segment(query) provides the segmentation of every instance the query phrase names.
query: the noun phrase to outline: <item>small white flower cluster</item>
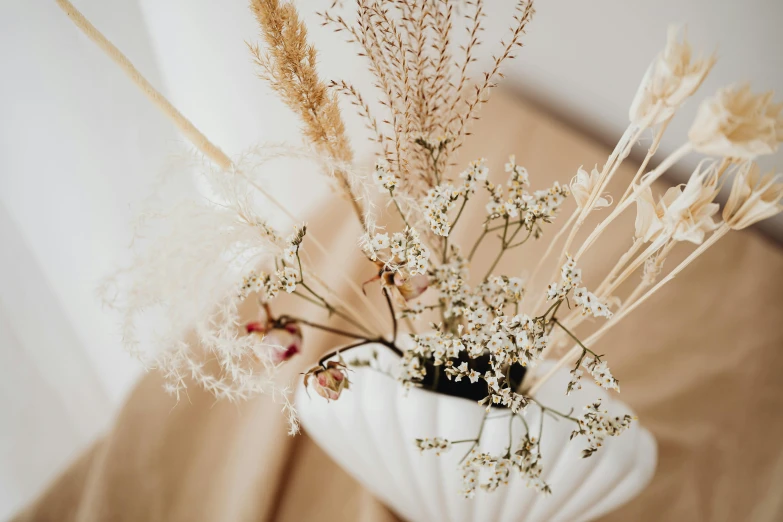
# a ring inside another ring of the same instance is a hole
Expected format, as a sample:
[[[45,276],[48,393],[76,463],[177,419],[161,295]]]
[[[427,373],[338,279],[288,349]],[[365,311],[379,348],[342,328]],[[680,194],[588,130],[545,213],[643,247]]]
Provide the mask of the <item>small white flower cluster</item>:
[[[582,281],[582,274],[581,269],[577,268],[575,260],[567,255],[567,260],[561,268],[561,279],[559,283],[557,282],[550,283],[547,289],[547,296],[548,300],[564,299],[572,289]]]
[[[434,366],[445,365],[445,373],[450,379],[459,380],[465,378],[475,383],[480,379],[486,382],[488,394],[481,402],[489,408],[493,405],[503,405],[515,413],[521,411],[528,403],[523,395],[514,392],[510,383],[503,372],[508,365],[534,366],[547,344],[547,337],[543,319],[532,319],[525,315],[508,316],[498,315],[484,305],[461,311],[467,319],[467,327],[459,325],[457,335],[440,331],[413,336],[414,346],[404,354],[401,380],[408,386],[423,379],[426,374],[425,362],[431,361]],[[460,358],[463,353],[472,360],[488,354],[490,368],[482,373],[470,368],[471,364]]]
[[[620,390],[618,381],[614,378],[609,369],[607,363],[599,358],[593,358],[586,356],[583,361],[583,365],[590,373],[596,384],[606,389],[613,389],[619,392]]]
[[[453,366],[446,368],[445,373],[451,378],[453,377],[456,382],[461,381],[463,377],[469,379],[471,383],[476,383],[482,375],[474,369],[470,369],[467,362],[463,361],[457,367]]]
[[[297,257],[298,251],[306,233],[306,225],[298,226],[294,225],[294,231],[286,240],[287,245],[283,250],[282,258],[285,262],[292,265],[297,264]]]
[[[425,216],[433,232],[440,236],[448,236],[451,228],[448,215],[454,206],[456,201],[460,195],[460,191],[456,189],[453,185],[447,183],[443,183],[429,190],[423,200],[422,207],[425,212]]]
[[[504,169],[509,173],[508,188],[508,197],[504,199],[502,186],[496,186],[489,182],[485,182],[485,187],[489,193],[491,201],[485,206],[490,219],[494,219],[502,217],[514,219],[518,217],[530,228],[536,220],[551,221],[569,194],[568,186],[563,186],[556,182],[548,189],[535,191],[532,195],[525,190],[529,183],[528,171],[515,163],[515,156],[511,155]]]
[[[410,275],[426,274],[429,262],[429,251],[422,244],[419,234],[412,228],[407,228],[404,237],[404,245],[401,245],[397,237],[392,244],[392,251],[398,256],[404,256],[401,260],[405,262]]]
[[[540,448],[536,439],[526,434],[522,439],[517,450],[509,457],[499,457],[473,449],[468,455],[461,467],[462,471],[463,487],[462,494],[467,498],[474,498],[477,486],[489,492],[495,491],[499,486],[508,484],[512,470],[517,470],[528,487],[547,494],[551,493],[551,487],[541,479],[542,471]]]
[[[427,360],[431,360],[434,366],[444,365],[448,359],[457,358],[464,350],[464,346],[459,338],[450,334],[437,331],[420,335],[411,335],[415,345],[405,352],[403,359],[403,367],[400,379],[408,386],[417,381],[422,381],[426,374],[426,368],[422,363]]]
[[[451,446],[450,441],[439,437],[432,438],[416,439],[415,443],[417,447],[421,452],[425,451],[434,450],[436,455],[440,455],[450,450]]]
[[[277,271],[276,274],[280,281],[281,286],[287,293],[291,293],[295,291],[298,278],[299,274],[297,270],[291,267],[286,267],[282,269]]]
[[[524,283],[522,279],[518,277],[496,276],[491,276],[477,288],[484,302],[493,308],[496,309],[506,304],[518,303],[522,298],[524,291]]]
[[[585,406],[586,413],[582,417],[578,419],[578,429],[572,432],[571,439],[580,435],[585,437],[589,447],[583,450],[583,458],[591,457],[602,445],[607,436],[617,436],[629,428],[634,418],[630,415],[626,414],[621,417],[617,416],[613,417],[609,416],[607,411],[601,408],[601,401],[599,400],[594,403]]]
[[[532,198],[528,197],[526,209],[527,213],[526,217],[526,221],[541,220],[548,223],[552,221],[560,207],[570,193],[567,185],[560,185],[557,181],[548,189],[535,191]]]
[[[523,437],[517,450],[512,457],[512,461],[515,467],[520,470],[522,476],[526,481],[527,487],[535,489],[543,493],[551,493],[551,489],[549,485],[545,483],[541,477],[543,470],[541,459],[540,446],[538,440],[534,437],[530,437],[529,433]]]
[[[502,218],[515,218],[519,217],[519,205],[514,199],[504,200],[502,186],[492,184],[491,182],[487,181],[485,187],[489,193],[490,199],[485,208],[490,219]]]
[[[499,458],[488,453],[478,452],[474,448],[462,465],[463,479],[463,488],[462,493],[467,498],[474,498],[477,486],[488,492],[492,492],[502,485],[507,485],[512,467],[512,461],[507,458]],[[480,481],[483,470],[485,479]]]
[[[529,178],[527,170],[523,167],[516,164],[514,155],[510,155],[509,160],[505,165],[505,172],[509,173],[509,179],[507,183],[510,197],[515,198],[523,198],[526,193],[524,189],[525,187],[529,186]]]
[[[433,283],[439,292],[440,300],[445,303],[444,315],[445,319],[462,316],[464,311],[469,307],[467,303],[472,302],[469,287],[467,283],[469,276],[468,261],[462,255],[458,246],[453,244],[450,247],[449,262],[432,268],[430,273]]]
[[[524,366],[533,366],[548,343],[548,338],[545,331],[544,321],[540,318],[532,319],[524,314],[511,317],[503,315],[494,317],[490,322],[490,311],[486,309],[477,309],[468,318],[468,333],[464,334],[462,338],[470,352],[475,352],[476,346],[486,349],[492,357],[493,367],[498,367],[505,364],[518,363]]]
[[[245,299],[252,292],[263,293],[267,301],[275,298],[280,290],[284,290],[289,293],[294,292],[300,274],[297,269],[287,265],[297,265],[298,261],[297,257],[299,248],[306,234],[307,227],[304,223],[302,226],[295,226],[294,231],[286,240],[286,244],[282,251],[281,258],[283,262],[283,267],[275,272],[276,279],[264,271],[252,272],[244,278],[239,290],[238,298]]]
[[[488,177],[489,170],[486,166],[486,158],[481,158],[471,162],[466,170],[460,173],[459,177],[464,180],[461,193],[467,197],[475,192],[477,182],[486,182]]]
[[[393,233],[390,238],[388,233],[377,233],[371,237],[367,235],[363,236],[363,243],[362,248],[371,260],[376,261],[380,260],[395,272],[405,267],[406,276],[412,276],[426,273],[429,265],[429,251],[422,243],[419,235],[414,228],[406,228],[404,233]],[[389,249],[388,253],[383,251]]]
[[[388,162],[383,159],[376,160],[375,169],[375,174],[374,179],[376,184],[381,192],[388,192],[393,190],[398,184],[398,179],[390,170]]]
[[[374,252],[390,247],[390,239],[388,233],[376,233],[374,237],[371,239],[370,244]],[[402,237],[398,243],[402,243],[403,238]],[[402,236],[402,234],[399,235]]]
[[[472,290],[467,283],[469,277],[468,262],[461,254],[457,245],[451,245],[450,262],[433,268],[430,274],[435,286],[439,292],[440,301],[445,303],[444,316],[447,319],[469,315],[480,308],[489,306],[493,310],[499,310],[505,305],[519,303],[524,295],[524,282],[520,277],[492,276]]]
[[[566,395],[570,395],[574,390],[581,390],[581,378],[585,372],[581,369],[579,361],[571,371],[570,370],[571,377],[566,389]]]
[[[573,295],[575,304],[582,307],[582,315],[591,315],[597,317],[605,317],[609,320],[613,315],[606,304],[600,302],[598,298],[584,287],[579,287],[574,290]]]
[[[258,272],[252,272],[244,278],[240,288],[238,297],[241,300],[245,299],[251,292],[262,293],[268,301],[276,297],[280,289],[280,284],[278,280],[273,279],[271,275],[263,271]]]
[[[580,366],[586,368],[593,378],[596,384],[606,389],[612,389],[620,392],[619,383],[614,377],[609,369],[608,364],[599,357],[591,358],[584,353],[577,362],[575,366],[570,372],[571,378],[568,384],[566,394],[569,395],[575,390],[581,390],[581,385],[580,380],[584,373]]]
[[[575,304],[582,307],[582,314],[609,318],[613,315],[606,304],[600,302],[598,298],[584,287],[577,287],[582,280],[582,274],[581,269],[577,268],[575,260],[568,255],[566,262],[561,268],[561,281],[550,283],[547,289],[547,296],[548,300],[556,300],[566,298],[567,294],[572,290]]]

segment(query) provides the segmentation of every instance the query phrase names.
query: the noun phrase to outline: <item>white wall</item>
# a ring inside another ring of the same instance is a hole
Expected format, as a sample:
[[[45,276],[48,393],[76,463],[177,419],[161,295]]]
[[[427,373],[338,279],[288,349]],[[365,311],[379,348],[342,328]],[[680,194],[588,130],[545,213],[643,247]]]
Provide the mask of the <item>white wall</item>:
[[[0,6],[0,206],[0,519],[4,519],[32,496],[108,424],[115,409],[140,370],[121,349],[114,318],[102,309],[95,295],[98,281],[126,259],[130,230],[131,205],[147,194],[147,185],[179,141],[167,123],[87,39],[80,35],[52,1],[30,0],[23,2],[4,1]],[[79,1],[79,6],[122,47],[127,50],[152,81],[159,81],[155,61],[138,7],[134,2]]]

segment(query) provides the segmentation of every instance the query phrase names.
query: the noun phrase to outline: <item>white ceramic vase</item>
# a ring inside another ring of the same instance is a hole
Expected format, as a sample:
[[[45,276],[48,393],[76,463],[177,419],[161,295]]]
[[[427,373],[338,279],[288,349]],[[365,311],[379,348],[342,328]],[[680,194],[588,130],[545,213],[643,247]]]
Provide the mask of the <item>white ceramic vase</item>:
[[[453,522],[585,521],[599,517],[631,499],[645,487],[652,477],[656,463],[656,444],[651,434],[637,423],[618,437],[608,437],[603,447],[589,459],[580,458],[586,442],[580,437],[568,442],[574,426],[572,422],[545,415],[541,448],[544,480],[552,487],[552,494],[547,496],[528,488],[513,470],[510,484],[490,493],[478,489],[474,499],[466,499],[460,494],[462,475],[457,465],[471,444],[457,444],[440,457],[431,452],[421,453],[415,446],[414,439],[439,436],[453,441],[476,438],[485,410],[473,401],[414,388],[406,393],[396,380],[379,369],[360,367],[350,371],[351,387],[336,401],[328,401],[299,385],[296,401],[302,424],[308,433],[328,455],[403,519],[413,522],[448,521]],[[581,391],[568,396],[564,393],[569,377],[568,369],[562,369],[539,390],[535,398],[543,404],[564,412],[574,408],[575,415],[581,415],[582,407],[598,398],[612,415],[631,413],[627,406],[584,377]],[[508,416],[488,421],[482,435],[480,449],[502,455],[509,443]],[[345,360],[366,357],[376,350],[380,369],[393,371],[397,358],[382,346],[369,345],[351,351]],[[540,409],[531,404],[524,417],[536,436],[540,425]],[[524,425],[518,421],[511,424],[514,443],[523,435]],[[545,369],[549,362],[543,362],[539,368]]]

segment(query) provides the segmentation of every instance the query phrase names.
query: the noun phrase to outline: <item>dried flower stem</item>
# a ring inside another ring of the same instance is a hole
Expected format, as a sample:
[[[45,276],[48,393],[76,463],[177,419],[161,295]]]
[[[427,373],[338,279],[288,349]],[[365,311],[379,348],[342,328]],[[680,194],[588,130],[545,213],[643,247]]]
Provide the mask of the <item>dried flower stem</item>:
[[[114,61],[131,80],[177,127],[182,134],[202,153],[216,164],[223,169],[229,169],[232,164],[231,159],[219,148],[212,143],[159,92],[150,83],[135,67],[125,55],[116,47],[93,25],[83,16],[69,0],[56,0],[57,4],[84,34],[101,48],[108,57]]]
[[[689,153],[692,149],[691,143],[686,143],[673,152],[666,158],[654,169],[646,174],[643,181],[628,198],[618,204],[611,214],[600,223],[593,231],[584,242],[577,253],[574,257],[577,261],[603,232],[610,223],[625,210],[628,206],[634,202],[642,191],[648,187],[672,166]]]
[[[684,260],[639,299],[616,315],[600,329],[589,337],[586,342],[590,344],[594,342],[618,321],[622,319],[633,311],[662,287],[673,279],[683,270],[702,254],[730,231],[730,228],[724,224],[719,228]]]
[[[296,224],[304,221],[299,219],[284,206],[273,196],[251,178],[242,172],[237,170],[235,172],[244,177],[249,185],[257,190],[263,195]],[[339,271],[339,275],[348,285],[354,293],[360,300],[364,301],[366,307],[382,325],[379,312],[352,278],[347,276],[343,271]],[[308,235],[309,241],[319,250],[322,255],[328,257],[328,251],[311,231]],[[340,300],[343,307],[350,312],[354,319],[361,322],[359,318],[364,317],[358,311],[345,301]],[[308,275],[310,275],[333,296],[339,299],[339,296],[333,291],[314,273],[309,272]]]
[[[731,229],[725,224],[718,229],[703,243],[665,277],[649,290],[640,298],[632,304],[618,313],[598,330],[581,343],[588,347],[598,340],[619,321],[632,312],[662,287],[671,280],[721,238]],[[581,353],[582,346],[576,344],[567,354],[560,358],[554,366],[544,376],[539,379],[530,387],[529,394],[533,394],[550,378],[561,368],[570,362]]]
[[[378,121],[373,115],[369,106],[361,94],[353,85],[343,81],[338,82],[332,81],[329,86],[349,99],[351,104],[357,108],[358,115],[368,121],[366,125],[373,134],[374,138],[369,139],[378,143],[382,146],[386,145],[378,125]]]
[[[507,217],[502,238],[501,239],[501,248],[498,254],[492,264],[489,268],[483,280],[486,281],[490,276],[497,265],[507,250],[514,248],[523,244],[531,237],[534,229],[535,228],[531,227],[526,237],[518,243],[513,243],[513,240],[524,226],[524,224],[520,224],[512,234],[508,237],[508,227],[509,221]]]
[[[656,153],[661,140],[664,133],[671,120],[671,118],[662,123],[658,129],[652,142],[637,172],[618,203],[622,203],[631,193],[646,169],[649,162],[654,155]]]
[[[602,283],[603,287],[599,286],[595,293],[602,300],[606,300],[611,297],[614,291],[629,277],[640,267],[643,266],[647,259],[661,248],[661,243],[656,244],[652,244],[640,255],[618,276],[610,281],[608,275]],[[577,310],[573,310],[563,321],[570,328],[575,328],[581,324],[587,317]],[[621,259],[615,267],[625,264],[623,258],[627,259],[631,257],[643,242],[641,240],[637,240]],[[542,355],[542,357],[554,348],[557,343],[552,343]],[[668,244],[673,246],[674,242]]]
[[[652,243],[640,254],[611,282],[606,284],[606,288],[603,289],[600,295],[604,297],[611,296],[614,291],[631,275],[644,264],[646,260],[650,257],[663,246],[663,238],[660,240]]]
[[[366,339],[366,334],[359,334],[317,323],[312,322],[301,318],[288,315],[284,315],[279,318],[279,320],[283,325],[287,322],[293,322],[298,323],[331,333],[342,336],[357,339]]]
[[[647,288],[651,286],[655,281],[657,273],[659,273],[668,255],[677,243],[676,241],[670,240],[658,253],[654,262],[654,268],[655,272],[652,274],[647,274],[645,271],[645,276],[631,293],[624,300],[618,311],[621,312],[627,308],[637,300]]]
[[[600,296],[604,296],[606,287],[615,281],[618,274],[644,243],[644,239],[638,238],[634,240],[634,241],[631,247],[620,257],[618,261],[609,273],[599,285],[596,290],[596,295]]]
[[[554,280],[564,261],[579,230],[586,219],[591,209],[591,206],[597,199],[602,183],[599,182],[585,207],[578,209],[578,217],[575,223],[574,223],[564,244],[557,262],[553,267],[552,273],[547,281]],[[619,156],[624,153],[626,148],[630,142],[629,137],[634,129],[634,125],[629,125],[626,129],[607,160],[602,170],[600,179],[604,179],[605,175],[614,164]],[[538,300],[533,308],[534,311],[542,308],[546,300],[546,294],[542,293]]]
[[[623,162],[629,155],[633,147],[638,141],[646,127],[630,125],[628,132],[624,135],[623,139],[628,140],[622,145],[620,153],[609,170],[602,173],[598,183],[595,188],[583,211],[584,216],[587,216],[593,209],[596,203]]]
[[[543,266],[545,261],[551,253],[554,247],[560,239],[569,229],[579,214],[580,209],[576,208],[572,214],[550,242],[545,252],[541,257],[529,279],[530,283],[534,283],[538,274]],[[547,284],[546,280],[544,283]]]

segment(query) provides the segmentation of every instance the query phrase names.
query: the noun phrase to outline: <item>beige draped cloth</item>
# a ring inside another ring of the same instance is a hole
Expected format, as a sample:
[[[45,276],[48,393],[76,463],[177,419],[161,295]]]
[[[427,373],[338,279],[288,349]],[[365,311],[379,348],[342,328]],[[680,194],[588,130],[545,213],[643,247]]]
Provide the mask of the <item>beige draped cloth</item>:
[[[733,521],[783,521],[783,251],[753,231],[730,234],[607,335],[598,346],[622,384],[622,399],[632,406],[658,441],[659,461],[654,480],[642,494],[602,520]],[[265,396],[239,404],[220,402],[192,385],[188,399],[177,403],[163,392],[158,374],[145,375],[125,404],[110,431],[75,462],[15,521],[97,522],[166,521],[393,521],[397,518],[335,464],[304,434],[289,438],[280,407]],[[503,177],[503,164],[511,152],[529,171],[533,189],[544,188],[556,179],[566,183],[580,165],[603,164],[608,150],[505,94],[489,103],[461,155],[461,162],[485,156],[497,180]],[[633,211],[629,212],[581,262],[589,286],[608,271],[606,259],[615,259],[631,245]],[[337,205],[325,215],[310,219],[313,231],[340,253],[355,248],[358,229],[343,205]],[[289,362],[282,378],[291,380],[342,340],[307,329],[306,352]],[[496,272],[512,273],[531,270],[545,243],[532,241],[503,261]],[[477,203],[461,221],[459,236],[475,237],[484,207]],[[371,277],[373,267],[353,257],[341,265],[357,281]],[[630,161],[615,177],[626,185],[636,170]],[[688,253],[688,248],[676,248],[664,269],[671,268]],[[487,250],[476,264],[477,275],[485,271],[494,252]],[[563,219],[547,228],[548,235],[562,225]]]

